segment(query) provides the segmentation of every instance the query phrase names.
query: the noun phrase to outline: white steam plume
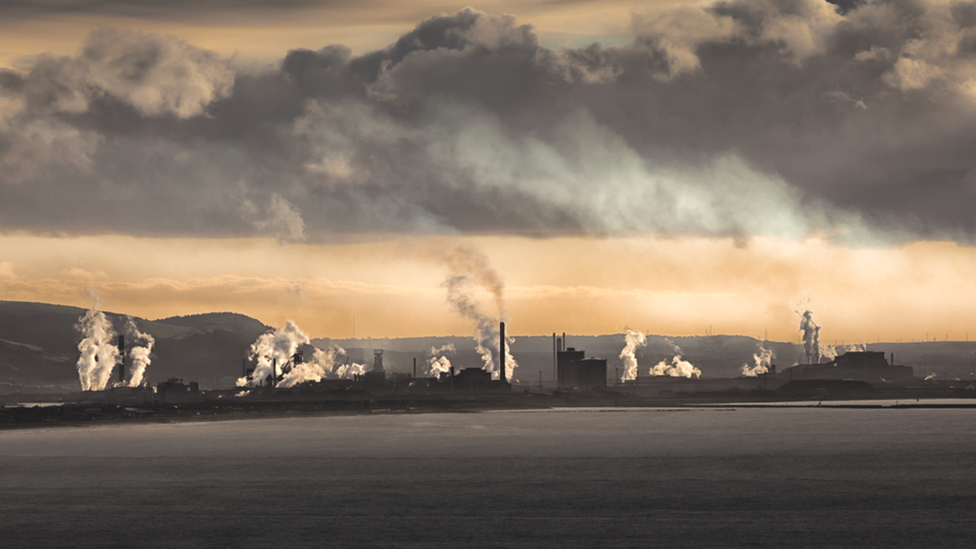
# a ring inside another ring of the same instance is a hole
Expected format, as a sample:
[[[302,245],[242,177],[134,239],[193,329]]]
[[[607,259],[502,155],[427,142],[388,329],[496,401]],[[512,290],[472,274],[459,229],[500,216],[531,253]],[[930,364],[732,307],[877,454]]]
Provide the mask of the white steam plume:
[[[754,365],[750,365],[747,363],[743,364],[740,370],[742,375],[748,377],[755,377],[768,372],[772,363],[773,358],[775,358],[775,354],[773,350],[765,347],[765,342],[759,342],[757,352],[753,355]]]
[[[810,309],[806,309],[801,313],[797,312],[801,317],[799,328],[803,333],[803,338],[806,364],[819,364],[821,355],[819,339],[819,334],[820,328],[813,319],[813,314]]]
[[[924,377],[924,381],[928,381],[931,380],[936,379],[937,375],[937,373],[936,372],[932,372]]]
[[[670,365],[666,360],[662,360],[657,364],[649,369],[650,376],[669,376],[671,377],[700,378],[701,374],[701,370],[682,358],[680,348],[669,341],[673,349],[673,355]]]
[[[441,375],[450,373],[451,363],[446,354],[455,355],[456,349],[453,344],[447,344],[440,347],[431,347],[427,357],[428,375],[439,379]]]
[[[474,321],[477,327],[475,337],[477,344],[477,351],[483,359],[483,369],[494,374],[496,378],[499,371],[500,347],[499,319],[505,318],[503,292],[504,286],[498,274],[489,266],[487,258],[482,253],[467,246],[455,246],[444,255],[444,260],[452,272],[443,283],[447,290],[447,301],[457,313]],[[498,307],[499,318],[492,317],[483,313],[474,292],[475,283],[492,294]],[[514,382],[515,369],[519,366],[510,352],[514,339],[506,334],[505,366],[506,365],[506,381]]]
[[[822,343],[818,345],[820,359],[824,359],[829,362],[834,360],[838,354],[838,348],[830,344]]]
[[[248,352],[248,358],[257,361],[253,374],[250,380],[246,377],[239,378],[236,386],[243,387],[248,386],[253,387],[263,383],[270,376],[275,380],[284,370],[294,371],[292,360],[301,345],[310,343],[309,337],[292,321],[288,320],[285,326],[261,335],[251,346]],[[299,367],[300,373],[290,380],[289,384],[293,384],[306,370]]]
[[[75,327],[83,337],[78,344],[80,356],[76,364],[82,391],[97,390],[105,390],[119,356],[118,349],[115,344],[116,334],[110,322],[99,308],[99,303],[97,299],[94,304],[79,320]]]
[[[126,341],[129,346],[128,352],[132,362],[130,379],[128,383],[128,387],[138,387],[142,385],[145,372],[151,361],[150,355],[155,342],[153,337],[149,334],[145,333],[139,331],[131,316],[127,321],[125,333],[126,337]]]
[[[636,379],[638,374],[638,362],[635,355],[637,347],[645,346],[647,342],[645,336],[642,332],[633,330],[629,328],[625,328],[625,346],[620,353],[619,358],[623,359],[624,370],[620,380],[622,382]]]
[[[835,360],[838,355],[850,352],[863,352],[867,350],[867,344],[854,344],[847,346],[837,346],[821,343],[820,346],[820,356],[829,362]]]
[[[315,347],[311,360],[299,363],[293,363],[284,367],[287,371],[278,385],[279,388],[289,388],[305,382],[319,382],[333,371],[337,358],[346,353],[342,348],[334,344],[330,344],[326,351]]]
[[[365,374],[365,367],[363,364],[348,362],[347,363],[339,366],[335,371],[338,378],[343,379],[353,379],[356,375],[360,376]]]

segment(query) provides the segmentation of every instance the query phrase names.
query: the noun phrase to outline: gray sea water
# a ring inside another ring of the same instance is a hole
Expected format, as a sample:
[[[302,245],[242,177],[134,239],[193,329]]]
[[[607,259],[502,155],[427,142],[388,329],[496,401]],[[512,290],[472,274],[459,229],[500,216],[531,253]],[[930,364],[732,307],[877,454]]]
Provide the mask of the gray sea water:
[[[726,408],[715,409],[598,409],[470,413],[400,414],[16,430],[0,432],[0,547],[17,547],[550,547],[554,548],[595,547],[974,547],[976,528],[976,409]]]

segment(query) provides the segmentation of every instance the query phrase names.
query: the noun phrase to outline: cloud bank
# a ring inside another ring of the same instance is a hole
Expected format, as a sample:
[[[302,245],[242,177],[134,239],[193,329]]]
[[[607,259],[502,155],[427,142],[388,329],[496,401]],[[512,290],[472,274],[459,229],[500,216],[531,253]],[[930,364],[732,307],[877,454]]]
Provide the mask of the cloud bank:
[[[0,70],[0,230],[53,234],[128,234],[142,236],[275,236],[282,242],[323,241],[343,235],[388,233],[515,234],[539,236],[660,234],[728,237],[821,235],[851,242],[945,238],[969,243],[976,227],[968,206],[976,189],[976,164],[971,155],[976,106],[976,3],[865,1],[838,6],[819,0],[763,0],[690,5],[634,15],[632,43],[621,47],[545,48],[528,23],[469,9],[428,18],[387,48],[357,56],[341,44],[289,51],[276,66],[262,67],[219,56],[172,37],[113,30],[93,32],[74,56],[40,56],[28,71]]]

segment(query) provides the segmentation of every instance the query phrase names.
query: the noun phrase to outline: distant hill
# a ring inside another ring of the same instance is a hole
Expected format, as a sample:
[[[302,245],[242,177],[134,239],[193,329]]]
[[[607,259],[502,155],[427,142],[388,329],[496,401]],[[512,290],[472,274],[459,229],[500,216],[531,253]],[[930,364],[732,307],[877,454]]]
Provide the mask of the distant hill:
[[[79,384],[75,364],[79,355],[77,346],[81,336],[74,326],[87,310],[76,307],[38,303],[0,301],[0,392],[78,390]],[[225,386],[241,374],[241,363],[251,343],[261,334],[270,329],[257,320],[237,313],[209,313],[168,318],[153,321],[132,317],[139,330],[151,334],[156,340],[146,378],[152,384],[174,377],[197,381],[203,386]],[[127,315],[105,312],[116,330],[122,330]]]
[[[75,325],[86,309],[50,304],[0,301],[0,394],[21,391],[76,391],[79,387],[76,366],[80,336]],[[271,329],[257,320],[237,313],[221,312],[149,320],[133,318],[139,329],[152,335],[157,340],[146,376],[151,385],[172,377],[200,382],[201,387],[230,387],[242,371],[242,362],[250,345],[261,334]],[[752,363],[759,342],[752,337],[728,335],[681,337],[651,336],[646,345],[635,352],[643,375],[657,362],[671,359],[677,345],[684,359],[701,369],[704,378],[735,377],[743,364]],[[374,349],[384,349],[384,366],[388,372],[411,373],[416,358],[418,375],[425,373],[429,349],[453,343],[458,351],[450,359],[457,368],[482,366],[472,337],[432,336],[417,338],[312,340],[313,345],[324,349],[332,342],[344,348],[352,359],[371,367]],[[896,364],[912,366],[919,377],[934,373],[941,379],[970,379],[976,370],[976,342],[928,342],[867,344],[867,350],[894,353]],[[534,385],[541,376],[548,383],[553,377],[552,336],[516,336],[511,351],[520,365],[515,377],[524,385]],[[619,354],[624,345],[623,334],[588,336],[568,334],[566,346],[585,351],[587,356],[607,359],[610,376],[623,367]],[[802,358],[802,347],[793,343],[767,342],[775,352],[774,362],[781,369],[795,364]],[[126,315],[105,312],[117,330],[123,327]]]
[[[196,332],[211,332],[218,330],[247,333],[262,333],[270,328],[259,321],[243,314],[228,312],[210,313],[171,317],[153,322],[165,326],[174,326],[188,328]]]

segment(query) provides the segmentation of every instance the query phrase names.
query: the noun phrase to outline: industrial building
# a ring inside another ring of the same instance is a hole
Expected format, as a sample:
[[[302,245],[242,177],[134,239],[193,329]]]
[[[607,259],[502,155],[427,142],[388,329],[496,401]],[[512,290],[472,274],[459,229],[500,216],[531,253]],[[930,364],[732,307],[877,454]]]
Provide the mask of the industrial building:
[[[885,358],[885,352],[868,351],[846,352],[830,362],[821,364],[800,364],[783,370],[784,377],[790,380],[844,380],[863,381],[871,383],[884,382],[910,382],[914,380],[913,369],[909,366],[894,365],[894,354],[892,354],[890,364]]]
[[[598,358],[585,358],[585,351],[579,351],[571,347],[557,352],[557,384],[559,388],[587,390],[592,389],[605,389],[607,384],[607,360]]]

